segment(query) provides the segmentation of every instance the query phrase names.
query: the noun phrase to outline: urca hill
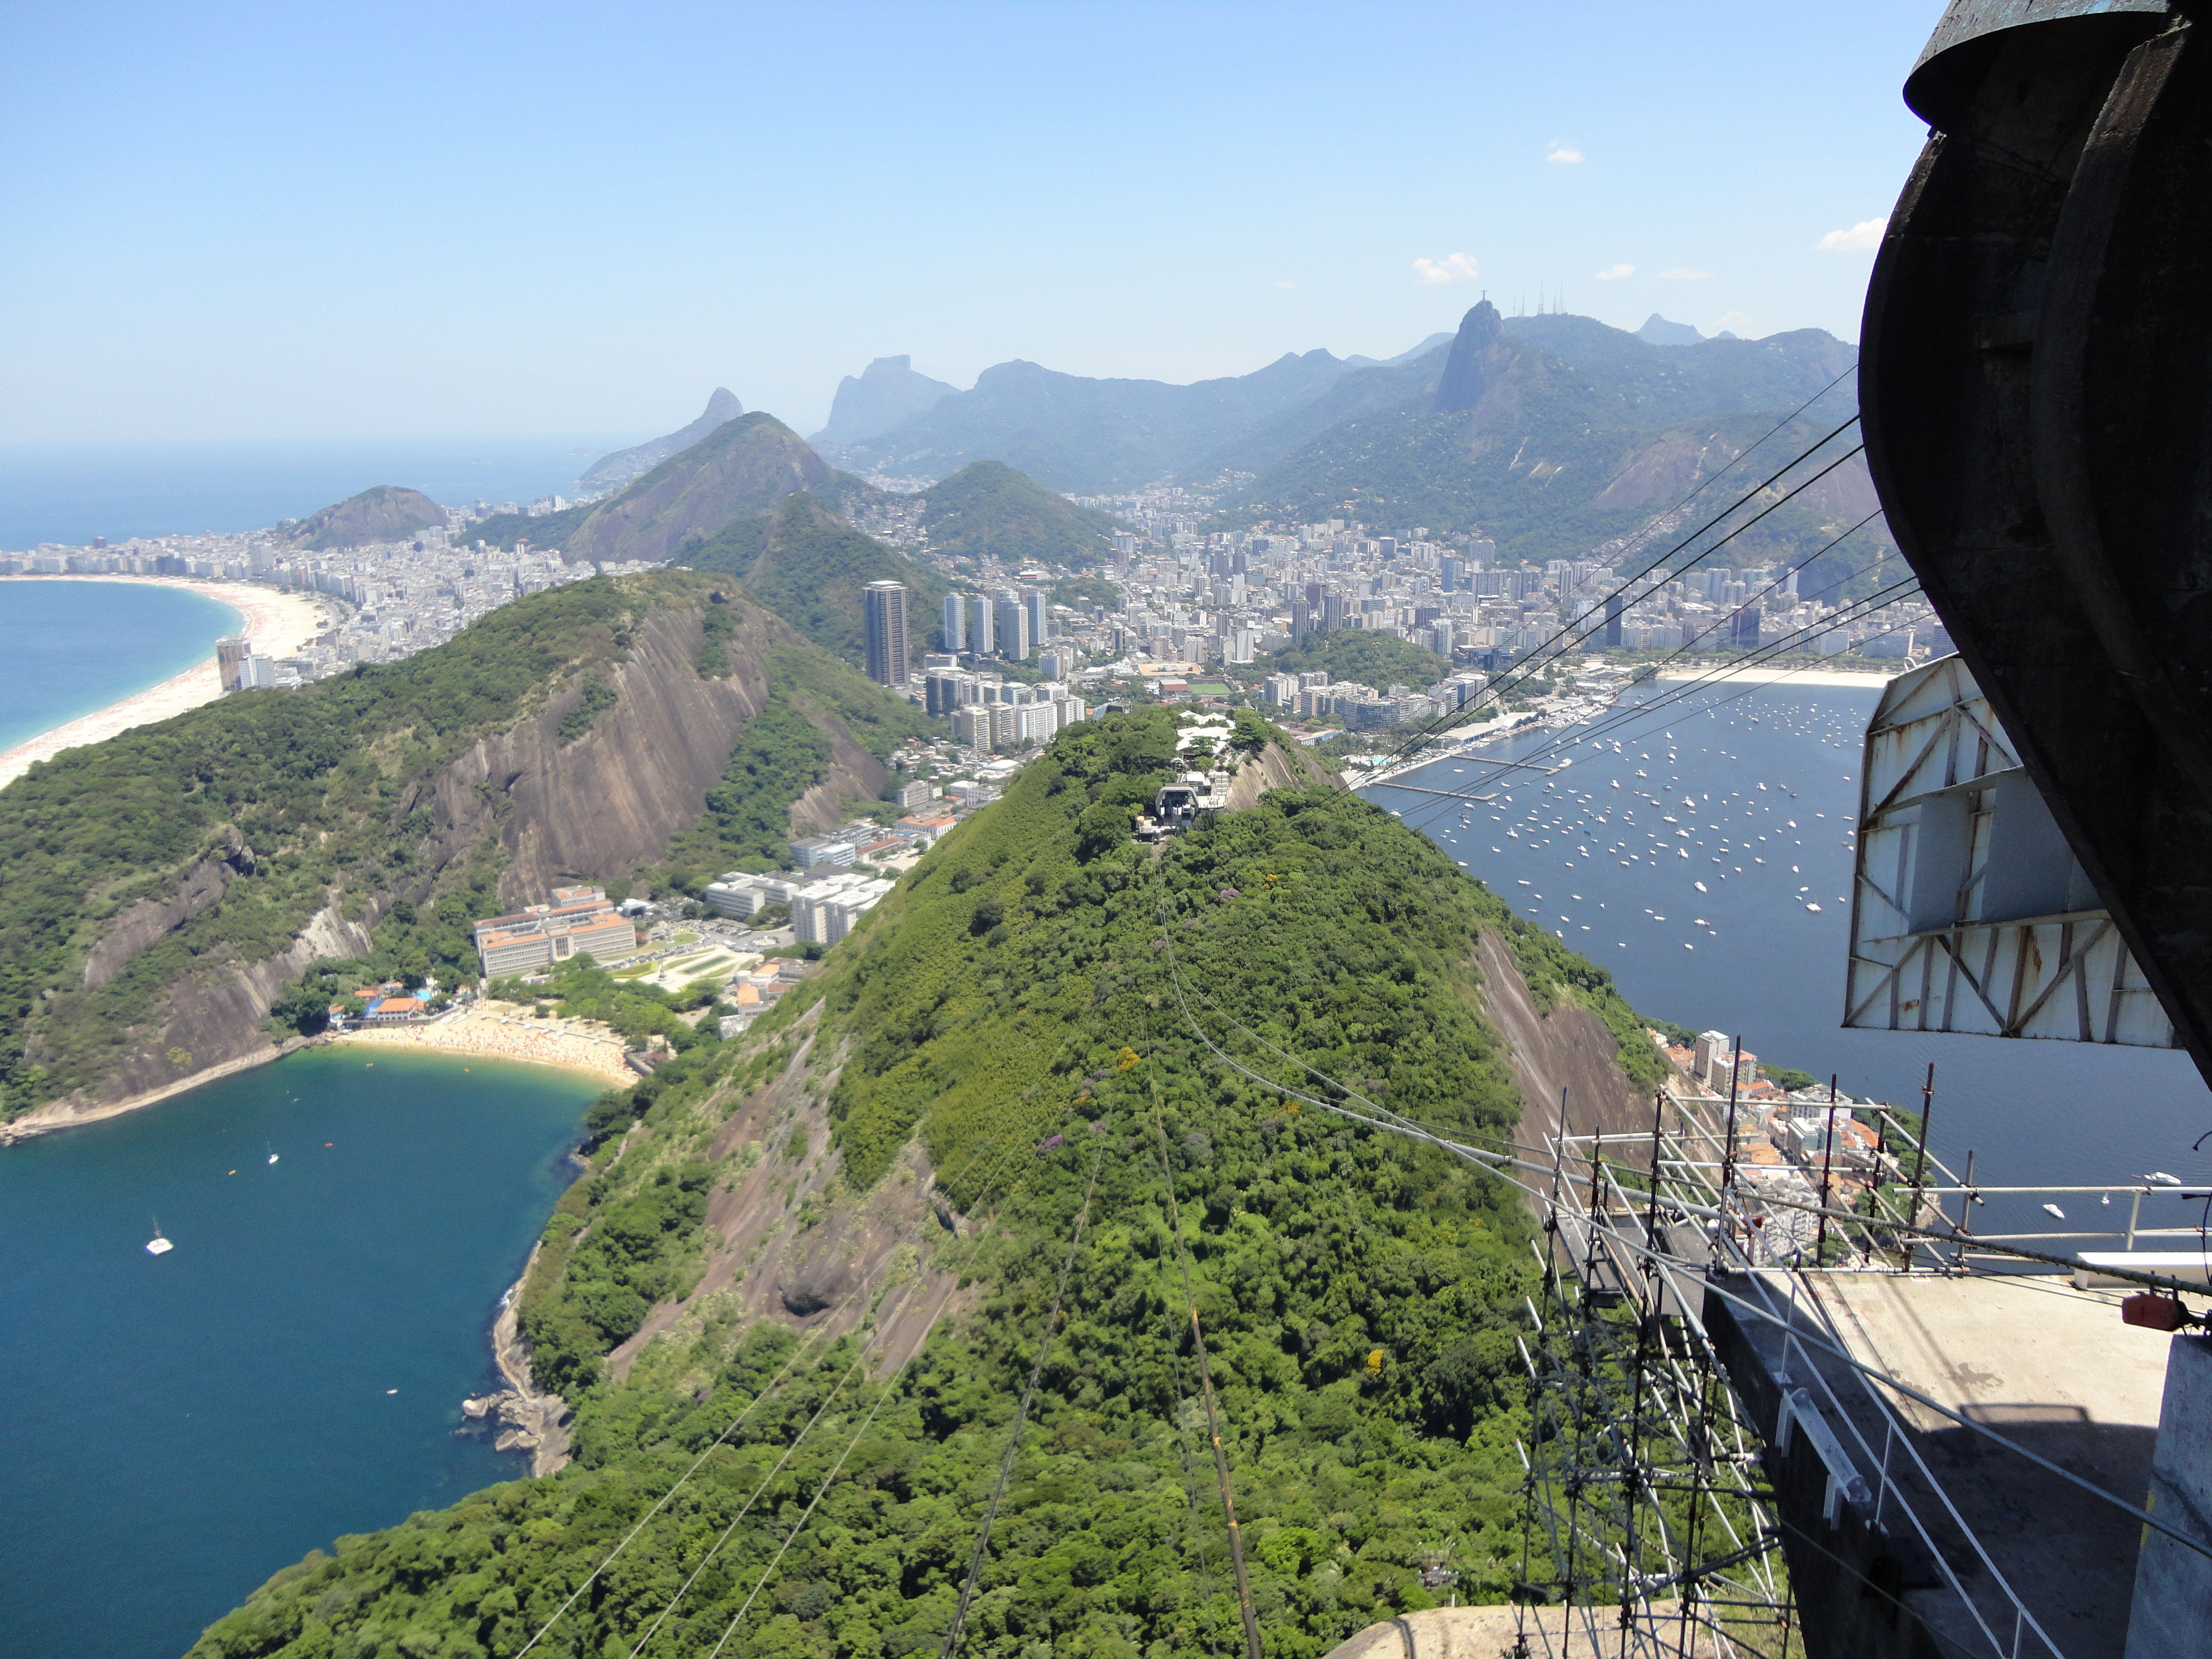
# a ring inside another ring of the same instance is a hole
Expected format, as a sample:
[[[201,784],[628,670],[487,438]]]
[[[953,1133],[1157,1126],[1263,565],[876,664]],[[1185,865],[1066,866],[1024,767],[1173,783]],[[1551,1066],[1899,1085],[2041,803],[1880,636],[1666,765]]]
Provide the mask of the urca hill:
[[[245,693],[37,765],[0,795],[0,1135],[67,1121],[80,1111],[169,1085],[269,1046],[273,1030],[315,1029],[328,992],[311,969],[341,960],[371,973],[474,976],[470,924],[578,877],[619,882],[675,854],[709,872],[782,855],[797,803],[877,799],[890,748],[920,728],[921,716],[724,579],[673,570],[619,580],[595,578],[514,602],[435,649],[295,690]]]
[[[1174,715],[1154,708],[1073,726],[996,802],[940,842],[806,982],[739,1039],[697,1045],[591,1113],[590,1170],[558,1204],[519,1304],[538,1387],[559,1389],[573,1413],[573,1462],[550,1477],[511,1482],[289,1566],[202,1638],[199,1659],[383,1653],[559,1654],[908,1656],[941,1651],[975,1563],[963,1629],[968,1652],[1174,1656],[1237,1650],[1243,1637],[1204,1394],[1208,1378],[1255,1605],[1273,1654],[1317,1655],[1354,1629],[1443,1598],[1422,1572],[1449,1559],[1462,1597],[1504,1598],[1522,1548],[1518,1328],[1534,1267],[1516,1194],[1466,1164],[1333,1112],[1348,1093],[1464,1138],[1510,1135],[1523,1112],[1517,1055],[1490,1017],[1494,994],[1549,1011],[1532,1042],[1577,1032],[1626,1092],[1652,1053],[1604,975],[1522,921],[1419,836],[1346,792],[1249,713],[1228,733],[1229,807],[1158,848],[1133,843],[1132,820],[1179,761]],[[588,1000],[593,970],[564,967],[553,994]]]

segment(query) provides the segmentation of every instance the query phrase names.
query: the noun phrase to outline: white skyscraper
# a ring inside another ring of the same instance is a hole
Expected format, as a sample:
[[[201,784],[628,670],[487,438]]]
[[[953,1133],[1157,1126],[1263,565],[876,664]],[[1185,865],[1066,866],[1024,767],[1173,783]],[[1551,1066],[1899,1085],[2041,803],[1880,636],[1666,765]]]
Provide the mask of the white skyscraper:
[[[946,593],[942,602],[942,619],[943,648],[950,652],[959,652],[964,649],[966,638],[965,615],[963,596],[956,593]]]

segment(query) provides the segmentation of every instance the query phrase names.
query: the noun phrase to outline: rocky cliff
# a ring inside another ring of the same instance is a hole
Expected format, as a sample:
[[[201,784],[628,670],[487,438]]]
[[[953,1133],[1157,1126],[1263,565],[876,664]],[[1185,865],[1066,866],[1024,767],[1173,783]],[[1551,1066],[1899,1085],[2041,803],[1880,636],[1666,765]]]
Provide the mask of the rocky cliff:
[[[128,1030],[80,1085],[0,1127],[8,1138],[84,1120],[273,1052],[265,1024],[273,1006],[314,961],[368,957],[380,918],[434,903],[489,858],[500,904],[530,902],[564,880],[618,880],[665,853],[672,839],[696,822],[792,653],[814,664],[816,676],[844,674],[770,612],[738,596],[714,607],[726,674],[702,673],[704,582],[673,574],[652,583],[703,590],[689,603],[641,607],[630,621],[621,659],[557,684],[519,717],[477,738],[398,788],[386,815],[401,846],[385,871],[338,865],[325,885],[295,908],[303,924],[257,933],[264,949],[204,948],[198,943],[225,911],[265,918],[271,848],[258,852],[234,825],[224,825],[159,890],[89,925],[76,988],[90,998],[126,986],[163,951],[191,961],[130,1011]],[[830,740],[829,774],[790,807],[794,834],[836,822],[853,799],[873,799],[886,778],[882,767],[823,696],[802,698],[804,715]],[[26,1045],[32,1061],[52,1064],[60,1036],[33,1020]],[[603,709],[580,735],[563,728],[596,688]]]

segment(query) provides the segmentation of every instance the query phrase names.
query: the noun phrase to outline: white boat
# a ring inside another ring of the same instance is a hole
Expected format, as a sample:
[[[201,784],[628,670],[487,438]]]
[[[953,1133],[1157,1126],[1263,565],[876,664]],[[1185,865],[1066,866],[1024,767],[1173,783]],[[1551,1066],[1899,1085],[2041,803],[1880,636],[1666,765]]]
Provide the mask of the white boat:
[[[156,1219],[155,1225],[153,1239],[144,1247],[148,1253],[158,1256],[167,1253],[174,1248],[173,1243],[161,1235]]]

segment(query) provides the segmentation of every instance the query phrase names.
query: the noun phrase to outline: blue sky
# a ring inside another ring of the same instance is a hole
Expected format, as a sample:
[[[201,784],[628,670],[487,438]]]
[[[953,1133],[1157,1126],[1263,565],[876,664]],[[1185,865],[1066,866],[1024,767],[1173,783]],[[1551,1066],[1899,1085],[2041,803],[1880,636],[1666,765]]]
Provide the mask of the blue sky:
[[[1650,313],[1751,335],[1815,325],[1855,339],[1870,252],[1845,233],[1884,217],[1924,136],[1896,90],[1942,7],[1936,0],[1785,3],[1135,4],[241,6],[13,6],[1,22],[0,441],[659,432],[691,417],[716,383],[809,432],[823,422],[838,377],[893,352],[954,384],[1017,356],[1078,374],[1188,380],[1249,371],[1289,349],[1391,355],[1455,320],[1484,289],[1507,311],[1562,291],[1566,308],[1633,328]]]

